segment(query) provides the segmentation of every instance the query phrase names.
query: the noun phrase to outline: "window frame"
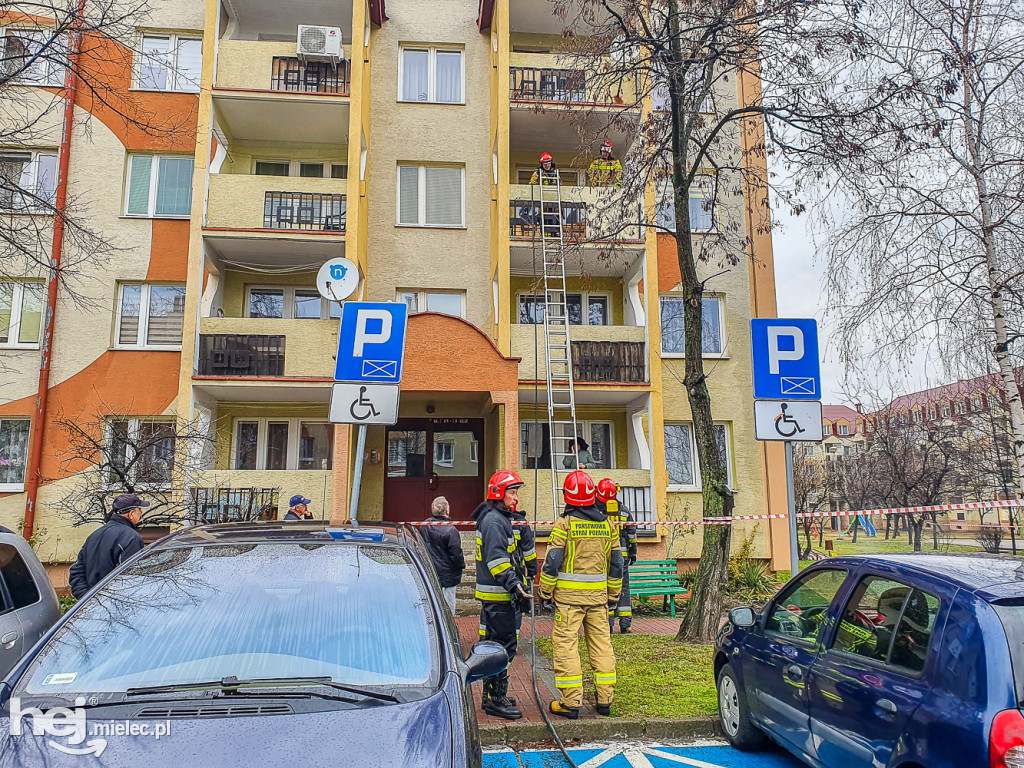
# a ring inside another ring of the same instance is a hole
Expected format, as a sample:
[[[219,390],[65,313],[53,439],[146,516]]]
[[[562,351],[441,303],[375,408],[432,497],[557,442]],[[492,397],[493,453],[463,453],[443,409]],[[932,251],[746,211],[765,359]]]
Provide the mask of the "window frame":
[[[849,436],[849,425],[845,424],[838,424],[838,436]]]
[[[396,289],[396,301],[408,305],[405,296],[416,295],[416,309],[409,308],[409,314],[414,314],[433,311],[427,308],[428,296],[437,294],[459,296],[461,300],[460,313],[459,317],[466,320],[467,304],[467,291],[457,289],[432,289],[409,288],[405,289]]]
[[[726,342],[725,294],[711,292],[703,295],[702,300],[716,300],[718,308],[719,345],[722,351],[718,353],[704,352],[702,347],[701,359],[729,359],[729,355]],[[665,292],[659,294],[658,320],[659,324],[659,331],[663,330],[663,325],[661,321],[661,315],[663,303],[666,299],[685,303],[685,297],[677,292]],[[685,348],[682,352],[665,351],[665,341],[664,332],[659,332],[659,344],[660,356],[665,359],[685,359]]]
[[[26,461],[24,471],[24,476],[22,483],[0,483],[0,493],[16,493],[23,492],[25,488],[25,480],[27,479],[28,459],[26,450]],[[22,421],[27,422],[29,426],[29,444],[31,444],[31,438],[32,418],[29,416],[6,416],[0,418],[0,433],[5,422]]]
[[[261,321],[288,320],[311,321],[315,318],[307,318],[295,317],[295,295],[297,291],[317,292],[316,286],[301,285],[247,284],[245,287],[243,313],[243,318]],[[256,318],[251,315],[251,294],[252,290],[279,290],[283,292],[283,318]],[[333,302],[320,295],[321,308],[319,320],[336,320],[340,318],[340,303],[338,317],[332,317],[330,313]]]
[[[609,426],[609,466],[601,467],[601,470],[612,470],[617,469],[617,444],[616,425],[614,420],[599,418],[595,419],[576,419],[577,429],[581,432],[588,445],[592,445],[592,425],[597,424]],[[531,420],[520,420],[518,431],[518,447],[521,467],[526,467],[528,461],[533,458],[526,455],[524,438],[528,437],[529,427],[535,423]],[[565,472],[561,464],[564,457],[549,457],[551,462],[558,462],[558,472]],[[547,425],[547,421],[540,421],[536,423],[541,427],[541,438],[543,441],[543,425]],[[550,433],[547,441],[550,445]],[[546,468],[539,471],[547,471]]]
[[[232,421],[230,464],[231,471],[288,472],[333,472],[333,451],[331,457],[331,468],[323,469],[299,469],[301,430],[302,423],[326,425],[334,428],[325,415],[322,419],[314,416],[284,417],[235,417]],[[286,423],[288,427],[288,436],[284,469],[267,469],[267,452],[268,427],[269,423]],[[239,450],[238,439],[239,425],[245,423],[257,423],[256,464],[255,469],[241,469],[237,467]]]
[[[655,206],[655,224],[662,229],[675,233],[674,196],[671,192],[672,186],[666,181],[658,184],[657,188]],[[719,222],[718,212],[719,210],[718,201],[714,200],[710,211],[711,225],[707,228],[695,228],[691,219],[691,226],[690,231],[692,236],[706,236],[719,234],[718,226]],[[698,197],[703,200],[708,199],[703,193],[700,187],[699,177],[713,177],[717,174],[706,171],[697,173],[688,191],[688,202]],[[669,216],[669,206],[671,206],[671,216]],[[663,217],[664,223],[658,221]]]
[[[453,230],[466,229],[466,168],[464,164],[400,162],[396,165],[396,213],[395,226],[403,228],[420,228]],[[426,185],[425,180],[427,168],[443,168],[456,169],[460,170],[461,194],[461,223],[452,225],[446,224],[432,224],[426,222]],[[403,168],[416,168],[418,172],[417,223],[401,222],[401,173]]]
[[[31,198],[22,197],[26,204],[24,208],[18,209],[13,205],[8,209],[0,207],[0,211],[8,215],[52,215],[53,211],[39,205],[34,198],[46,199],[49,206],[54,206],[59,172],[59,152],[55,150],[41,149],[9,149],[0,151],[0,155],[8,155],[29,154],[27,165],[29,169],[30,179],[27,187],[17,187],[28,194]],[[54,157],[54,169],[53,190],[44,197],[39,188],[39,175],[40,161],[42,157]]]
[[[143,152],[128,152],[123,181],[122,217],[136,219],[159,219],[190,220],[192,202],[190,198],[189,213],[183,214],[176,214],[156,213],[156,208],[159,185],[160,170],[160,162],[161,158],[188,159],[193,161],[193,176],[195,170],[194,155],[185,153],[175,153],[154,154]],[[151,158],[150,179],[146,213],[129,213],[128,208],[130,201],[130,182],[133,163],[136,157],[146,157]]]
[[[171,287],[182,288],[184,296],[186,288],[185,283],[161,282],[119,281],[116,285],[114,327],[111,349],[120,350],[181,351],[183,341],[172,345],[151,344],[147,343],[150,318],[150,300],[152,287]],[[125,344],[120,341],[121,331],[124,289],[130,286],[141,286],[139,318],[139,326],[135,344]],[[183,340],[185,335],[184,322],[181,335]]]
[[[202,55],[202,48],[203,36],[202,31],[181,33],[173,32],[145,31],[138,31],[136,52],[133,56],[132,69],[132,82],[130,90],[143,92],[199,94],[201,89]],[[166,67],[169,86],[165,88],[155,88],[145,87],[140,84],[140,75],[144,59],[143,52],[145,38],[159,38],[168,40],[168,47]],[[180,51],[180,41],[194,41],[200,43],[200,79],[195,85],[195,89],[178,87],[179,82],[178,55]]]
[[[951,414],[951,408],[949,404],[941,404],[939,410],[941,418],[949,418]]]
[[[613,294],[604,291],[566,290],[566,297],[580,295],[581,307],[581,316],[583,321],[579,325],[571,324],[575,327],[583,326],[600,327],[610,327],[614,325],[613,321],[614,317]],[[592,298],[605,301],[608,322],[602,325],[594,325],[589,322],[590,317],[589,312],[590,302]],[[544,297],[542,293],[534,293],[526,291],[518,291],[516,295],[515,309],[516,313],[516,325],[530,326],[535,325],[543,325],[543,321],[536,323],[523,323],[519,321],[522,301],[527,298],[536,301],[543,301]]]
[[[257,156],[252,158],[250,168],[249,175],[260,175],[270,178],[308,178],[331,179],[335,181],[347,180],[347,157],[342,163],[335,160],[301,159],[282,157]],[[267,174],[256,174],[258,163],[274,164],[287,166],[288,171],[285,175]],[[317,177],[301,176],[301,169],[302,165],[321,165],[324,175]],[[332,175],[334,167],[346,167],[346,176],[336,178]]]
[[[113,429],[115,422],[123,421],[127,423],[128,444],[126,446],[126,463],[134,461],[134,456],[129,457],[127,453],[131,449],[133,440],[137,443],[141,428],[144,423],[157,423],[175,425],[175,417],[162,415],[144,416],[133,415],[131,416],[112,416],[104,418],[104,449],[110,457],[113,434]],[[127,479],[137,489],[156,491],[161,490],[167,490],[173,487],[177,460],[171,470],[171,476],[166,483],[139,482],[135,473],[138,469],[137,465]],[[103,485],[110,489],[119,487],[117,483],[111,482],[108,469],[103,475]],[[177,429],[174,433],[175,451],[175,459],[177,459]]]
[[[43,57],[41,64],[46,68],[46,72],[38,79],[30,79],[25,76],[41,63],[39,59],[18,76],[10,81],[12,85],[35,87],[61,87],[65,84],[67,67]],[[6,58],[7,41],[12,33],[26,33],[46,38],[55,31],[56,27],[38,26],[34,27],[20,26],[16,23],[3,27],[0,37],[3,53]],[[68,51],[67,45],[68,39],[67,33],[60,33],[49,45],[64,46],[65,55]]]
[[[17,338],[19,341],[0,342],[0,350],[35,350],[40,348],[43,327],[45,322],[45,311],[46,297],[45,293],[46,283],[42,281],[16,280],[0,280],[0,284],[7,283],[13,284],[14,288],[11,305],[10,324],[8,330],[8,339]],[[43,297],[43,310],[40,317],[39,338],[36,342],[21,342],[20,336],[24,303],[24,293],[26,285],[34,285],[41,286],[44,290]]]
[[[397,86],[397,102],[404,104],[430,104],[446,106],[458,106],[466,104],[466,49],[455,44],[449,45],[402,43],[399,47]],[[427,99],[423,101],[403,98],[404,82],[404,59],[406,51],[427,52]],[[437,71],[436,62],[438,53],[457,53],[460,58],[460,101],[436,101],[437,89]]]
[[[675,420],[665,420],[663,427],[663,434],[662,438],[664,441],[664,428],[671,426],[685,426],[689,428],[691,457],[693,463],[692,472],[694,481],[692,485],[667,483],[666,492],[671,493],[679,493],[700,492],[702,488],[702,480],[700,462],[696,447],[694,426],[692,421]],[[735,491],[733,465],[735,458],[733,444],[733,433],[731,422],[715,421],[712,426],[723,426],[726,431],[726,452],[727,484]],[[666,479],[668,476],[668,453],[664,450],[666,465]]]

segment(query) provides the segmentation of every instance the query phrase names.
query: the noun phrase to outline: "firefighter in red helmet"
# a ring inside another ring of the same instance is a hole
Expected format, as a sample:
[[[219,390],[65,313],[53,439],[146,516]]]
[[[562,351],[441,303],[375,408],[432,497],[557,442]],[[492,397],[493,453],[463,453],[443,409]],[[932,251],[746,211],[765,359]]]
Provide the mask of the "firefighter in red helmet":
[[[524,483],[517,473],[502,469],[489,479],[486,500],[472,513],[476,524],[476,598],[481,601],[481,632],[489,639],[499,643],[507,650],[510,665],[517,651],[516,610],[529,611],[531,596],[525,585],[526,568],[513,526],[511,517],[518,504],[518,494]],[[508,669],[499,675],[484,679],[483,686],[482,708],[488,714],[510,720],[521,719],[522,713],[508,697]]]
[[[562,489],[567,508],[550,533],[547,553],[540,577],[540,596],[554,601],[555,609],[552,637],[555,682],[561,700],[550,704],[551,713],[577,720],[583,701],[583,676],[578,648],[579,630],[583,627],[595,681],[598,714],[610,715],[616,680],[615,658],[608,628],[607,611],[617,604],[622,584],[622,562],[617,530],[595,506],[596,490],[592,479],[585,471],[577,470],[568,475]]]
[[[612,479],[605,478],[598,483],[596,493],[596,505],[616,527],[621,555],[624,560],[622,590],[618,604],[615,608],[609,608],[609,627],[613,630],[616,617],[618,617],[621,634],[630,633],[632,618],[628,567],[637,561],[637,529],[631,512],[617,497],[619,488]]]

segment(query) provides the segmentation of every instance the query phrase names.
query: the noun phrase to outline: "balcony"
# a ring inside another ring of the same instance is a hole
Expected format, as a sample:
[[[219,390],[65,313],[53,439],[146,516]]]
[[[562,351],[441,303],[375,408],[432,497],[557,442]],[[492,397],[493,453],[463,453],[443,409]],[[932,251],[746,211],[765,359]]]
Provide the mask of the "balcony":
[[[285,335],[267,335],[201,334],[197,364],[197,374],[201,376],[232,377],[279,377],[284,375],[285,345]]]
[[[612,187],[588,187],[562,186],[561,191],[561,219],[563,239],[570,243],[585,244],[596,241],[636,243],[643,243],[643,229],[630,223],[641,220],[640,203],[628,201],[619,189]],[[553,225],[557,223],[556,205],[545,202],[543,220],[541,214],[538,187],[529,185],[510,185],[509,217],[510,237],[515,241],[535,241],[545,234],[549,236],[555,233]]]
[[[624,81],[609,89],[607,79],[595,76],[582,69],[565,68],[566,58],[550,54],[529,54],[513,53],[511,58],[510,75],[510,100],[513,104],[548,105],[568,104],[573,105],[603,106],[632,105],[638,91],[634,80]]]
[[[333,378],[335,364],[333,356],[337,348],[338,321],[334,320],[294,319],[224,318],[201,318],[200,323],[200,352],[196,374],[202,376],[235,377]]]
[[[216,88],[228,90],[252,90],[325,95],[349,95],[349,69],[347,60],[351,51],[351,47],[346,47],[345,60],[336,67],[326,62],[302,62],[295,56],[296,46],[295,42],[275,42],[232,40],[222,40],[219,46]]]
[[[637,326],[602,326],[581,325],[570,327],[574,378],[576,384],[647,384],[645,328]],[[539,375],[534,366],[534,326],[530,324],[513,324],[511,328],[512,344],[512,355],[520,357],[519,374],[520,381],[532,381],[546,379],[546,372],[543,348],[539,354],[540,369]],[[543,326],[537,328],[539,340],[543,345]]]
[[[311,507],[316,518],[330,519],[332,499],[332,470],[251,470],[207,469],[198,471],[192,477],[192,507],[201,522],[230,522],[269,519],[282,519],[287,511],[287,500],[295,493],[302,493],[313,501]]]
[[[309,178],[247,175],[243,174],[215,174],[210,177],[210,191],[206,227],[214,229],[257,230],[269,230],[322,235],[343,236],[345,231],[347,204],[346,199],[347,181],[343,179]]]

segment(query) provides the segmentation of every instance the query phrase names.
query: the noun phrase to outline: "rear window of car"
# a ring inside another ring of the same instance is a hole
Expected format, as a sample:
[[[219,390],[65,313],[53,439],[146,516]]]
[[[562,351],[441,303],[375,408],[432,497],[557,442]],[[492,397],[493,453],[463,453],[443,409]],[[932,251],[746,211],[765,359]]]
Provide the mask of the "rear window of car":
[[[1001,622],[1007,637],[1010,654],[1014,680],[1014,687],[1019,705],[1024,705],[1024,599],[1015,598],[1008,600],[994,602],[992,606]]]
[[[70,694],[96,692],[123,692],[126,688],[218,680],[224,677],[253,678],[329,676],[336,682],[366,687],[436,686],[439,675],[438,635],[425,585],[405,552],[389,547],[306,543],[263,543],[244,545],[218,545],[162,550],[146,555],[84,602],[40,653],[17,688],[27,694]]]

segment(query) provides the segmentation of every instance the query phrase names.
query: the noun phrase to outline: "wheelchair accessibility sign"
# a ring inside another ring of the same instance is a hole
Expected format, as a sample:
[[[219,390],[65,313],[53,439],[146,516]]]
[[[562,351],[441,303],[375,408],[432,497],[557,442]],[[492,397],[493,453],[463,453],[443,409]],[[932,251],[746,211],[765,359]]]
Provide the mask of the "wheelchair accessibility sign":
[[[759,400],[754,402],[755,408],[755,436],[758,441],[818,442],[823,439],[822,422],[822,410],[820,401],[797,400],[793,401]]]
[[[333,384],[329,414],[329,422],[341,424],[356,424],[393,425],[397,423],[400,396],[398,384],[367,384],[341,382]]]

